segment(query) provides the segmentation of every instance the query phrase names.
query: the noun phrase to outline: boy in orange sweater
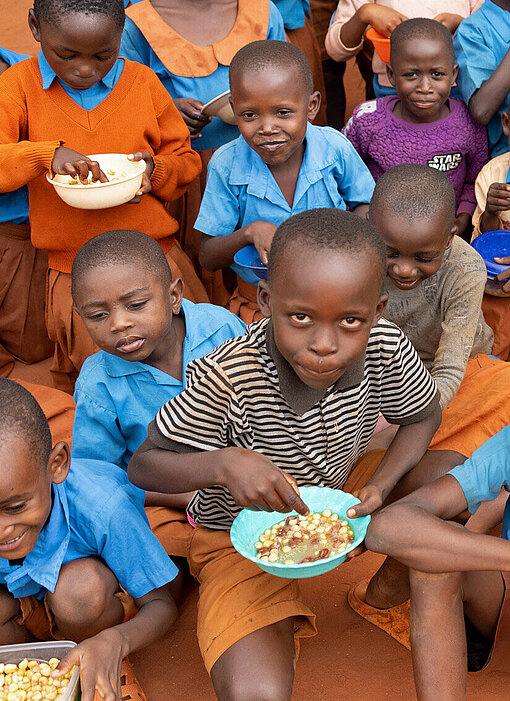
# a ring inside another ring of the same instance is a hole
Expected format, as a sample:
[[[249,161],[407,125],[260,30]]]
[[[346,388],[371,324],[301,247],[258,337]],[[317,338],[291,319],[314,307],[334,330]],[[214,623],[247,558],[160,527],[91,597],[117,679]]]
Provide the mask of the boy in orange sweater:
[[[83,361],[96,350],[73,308],[70,290],[70,272],[75,253],[85,241],[108,229],[135,228],[157,240],[167,255],[173,274],[183,278],[186,296],[197,303],[208,299],[189,261],[173,238],[179,224],[168,214],[164,202],[179,198],[200,171],[200,159],[190,146],[188,130],[168,94],[152,71],[143,65],[117,58],[125,16],[123,0],[99,3],[95,0],[35,0],[29,15],[29,24],[35,39],[42,44],[39,56],[12,67],[0,77],[0,192],[10,191],[28,183],[32,240],[35,247],[48,250],[49,264],[46,305],[46,318],[49,336],[55,344],[53,372],[55,386],[70,392]],[[132,203],[104,210],[78,210],[63,203],[46,180],[46,172],[70,174],[83,180],[90,172],[94,180],[105,180],[97,164],[83,154],[114,152],[130,154],[133,160],[146,160],[147,168],[142,185]]]

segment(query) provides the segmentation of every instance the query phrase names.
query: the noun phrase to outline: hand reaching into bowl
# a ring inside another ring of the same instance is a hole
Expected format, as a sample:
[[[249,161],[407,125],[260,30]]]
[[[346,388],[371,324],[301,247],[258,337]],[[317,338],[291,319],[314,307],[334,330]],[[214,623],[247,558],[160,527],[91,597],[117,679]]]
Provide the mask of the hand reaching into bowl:
[[[128,155],[128,159],[132,161],[139,161],[144,160],[146,163],[146,168],[144,172],[140,189],[137,192],[135,196],[129,203],[134,204],[139,203],[143,195],[150,193],[152,188],[150,178],[154,170],[155,164],[152,155],[147,151],[141,151],[143,152],[138,152]]]
[[[510,293],[510,268],[507,269],[498,274],[493,280],[498,284],[502,284],[502,291],[506,293]],[[494,260],[497,263],[503,265],[510,265],[510,257],[495,257]]]
[[[90,181],[88,177],[90,172],[92,178],[92,182],[108,182],[108,179],[101,169],[98,162],[90,159],[86,156],[65,146],[59,146],[55,151],[51,166],[51,170],[53,174],[68,175],[79,180],[81,184],[86,184]]]

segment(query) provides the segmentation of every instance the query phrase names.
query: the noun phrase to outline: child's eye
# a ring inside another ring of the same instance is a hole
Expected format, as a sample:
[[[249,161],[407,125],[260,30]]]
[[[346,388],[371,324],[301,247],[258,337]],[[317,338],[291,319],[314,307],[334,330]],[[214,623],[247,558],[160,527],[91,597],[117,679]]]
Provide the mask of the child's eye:
[[[404,77],[411,78],[416,77],[416,72],[409,72],[405,74],[404,73]]]
[[[143,300],[145,301],[136,302],[132,302],[129,306],[130,310],[131,309],[137,310],[142,308],[146,305],[148,300]]]
[[[299,313],[292,315],[291,319],[297,322],[302,323],[310,321],[310,317],[307,315],[303,313]]]
[[[292,114],[291,110],[286,109],[282,109],[278,111],[279,116],[283,116],[284,117],[288,116]]]
[[[96,59],[100,61],[107,61],[111,60],[114,56],[114,54],[111,54],[107,56],[96,56]]]
[[[71,60],[76,57],[74,55],[68,56],[63,56],[55,52],[58,58],[65,61]]]
[[[388,259],[393,258],[398,258],[399,256],[400,255],[396,252],[389,252],[388,250],[387,255],[387,257]]]
[[[87,319],[93,321],[98,321],[103,320],[107,316],[106,312],[98,312],[98,313],[87,315]]]
[[[434,262],[436,259],[435,257],[431,258],[425,258],[418,256],[416,256],[416,260],[422,263],[424,263],[426,264]]]
[[[28,502],[22,502],[22,503],[11,505],[4,508],[4,512],[5,511],[9,513],[16,513],[22,510],[26,507],[27,503]]]
[[[249,112],[243,112],[241,116],[246,119],[251,119],[255,117],[255,113],[251,111],[247,111]]]
[[[352,328],[357,328],[362,325],[360,324],[362,323],[360,319],[353,317],[347,317],[340,322],[341,325],[347,328],[354,329]]]
[[[432,75],[433,75],[434,78],[443,78],[445,75],[445,73],[438,71],[434,71]]]

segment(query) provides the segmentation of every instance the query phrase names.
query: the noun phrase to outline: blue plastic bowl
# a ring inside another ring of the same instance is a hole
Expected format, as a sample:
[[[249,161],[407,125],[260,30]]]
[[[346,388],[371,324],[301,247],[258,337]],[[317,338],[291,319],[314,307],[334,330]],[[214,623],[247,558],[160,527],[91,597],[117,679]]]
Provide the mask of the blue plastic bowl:
[[[234,256],[234,262],[241,267],[251,271],[258,277],[261,279],[267,279],[267,267],[263,265],[263,264],[254,245],[250,245],[239,250]]]
[[[492,279],[510,266],[504,265],[494,262],[494,257],[505,257],[510,256],[510,231],[506,230],[493,230],[486,232],[475,238],[472,242],[473,248],[481,255],[484,260],[487,270],[488,277]]]
[[[354,541],[343,551],[326,559],[305,563],[287,565],[282,563],[273,563],[261,560],[257,557],[254,545],[259,539],[260,534],[291,515],[297,515],[297,513],[282,514],[275,512],[262,512],[243,509],[233,522],[230,533],[232,545],[244,557],[252,561],[264,571],[279,577],[292,579],[313,577],[332,570],[345,561],[347,553],[353,550],[364,540],[370,520],[370,516],[348,519],[354,532]],[[346,519],[346,512],[351,506],[360,503],[357,498],[340,490],[323,487],[300,487],[300,495],[311,511],[320,512],[326,509],[339,514],[339,518]]]

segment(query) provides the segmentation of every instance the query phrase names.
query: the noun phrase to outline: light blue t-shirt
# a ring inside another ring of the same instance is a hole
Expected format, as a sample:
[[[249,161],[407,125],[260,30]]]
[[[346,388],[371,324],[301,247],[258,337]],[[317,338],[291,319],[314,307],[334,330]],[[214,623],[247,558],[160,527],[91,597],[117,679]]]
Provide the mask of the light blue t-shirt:
[[[466,462],[452,469],[449,474],[453,475],[460,485],[465,495],[470,513],[474,513],[483,501],[489,501],[495,499],[499,494],[502,486],[506,491],[510,491],[510,426],[506,426],[476,450]],[[507,500],[503,518],[502,537],[510,540],[510,501]]]
[[[47,591],[54,592],[62,564],[82,558],[99,556],[112,571],[123,588],[136,599],[173,580],[178,571],[151,530],[144,509],[144,492],[129,483],[126,473],[111,464],[84,459],[73,460],[68,477],[63,483],[52,485],[53,504],[49,519],[42,530],[34,548],[24,559],[22,564],[11,563],[6,559],[0,559],[0,582],[17,598],[33,596],[41,600]]]
[[[29,224],[28,188],[25,186],[12,192],[0,193],[0,222],[11,222],[15,224]],[[4,48],[0,47],[0,58],[10,66],[27,59],[29,55],[19,54]]]
[[[473,94],[484,82],[490,78],[501,62],[510,47],[510,12],[499,7],[490,0],[485,0],[484,4],[473,14],[462,21],[454,36],[454,46],[456,59],[459,65],[459,71],[457,81],[463,99],[467,105]],[[491,157],[497,156],[509,150],[508,137],[503,134],[501,123],[501,113],[509,108],[510,93],[497,113],[492,119],[487,127],[488,131],[489,146]]]
[[[151,67],[173,99],[188,97],[201,101],[205,104],[217,96],[229,90],[229,67],[219,64],[216,70],[208,76],[190,78],[176,75],[172,73],[167,69],[154,51],[141,31],[131,19],[127,17],[122,37],[120,54],[125,57]],[[240,136],[237,126],[227,124],[218,117],[213,117],[211,122],[202,129],[202,137],[191,142],[194,149],[201,150],[217,148]],[[271,1],[267,35],[266,38],[285,41],[285,32],[282,18],[275,6]]]
[[[282,15],[285,29],[291,30],[303,27],[305,23],[305,17],[310,18],[310,5],[309,0],[273,0],[273,1]]]
[[[65,91],[75,102],[86,110],[89,111],[98,106],[112,91],[121,76],[124,66],[124,59],[118,58],[110,71],[98,82],[88,89],[82,91],[73,89],[58,77],[48,63],[41,50],[38,56],[38,61],[42,79],[42,86],[44,90],[48,89],[56,78]]]
[[[297,181],[292,208],[286,200],[269,168],[255,151],[249,147],[242,136],[219,149],[210,161],[206,186],[195,228],[199,231],[210,236],[225,236],[255,221],[261,220],[278,225],[293,215],[314,208],[353,208],[362,203],[370,203],[375,184],[370,172],[348,139],[342,134],[330,127],[320,127],[308,124],[306,135],[306,148]],[[257,276],[234,263],[231,267],[242,279],[253,285],[259,284]]]
[[[186,333],[183,346],[183,356],[182,381],[177,379],[147,364],[140,362],[132,362],[102,351],[90,356],[83,365],[76,383],[75,391],[76,409],[73,433],[72,458],[89,458],[108,461],[126,470],[131,456],[147,437],[147,427],[163,404],[181,392],[185,385],[185,371],[189,361],[202,357],[227,340],[244,334],[245,326],[240,319],[224,308],[210,304],[194,304],[184,298],[181,309],[186,323]]]

